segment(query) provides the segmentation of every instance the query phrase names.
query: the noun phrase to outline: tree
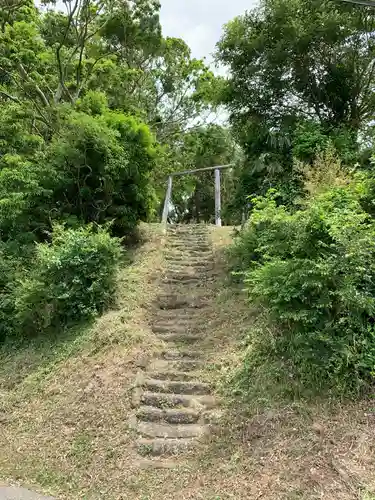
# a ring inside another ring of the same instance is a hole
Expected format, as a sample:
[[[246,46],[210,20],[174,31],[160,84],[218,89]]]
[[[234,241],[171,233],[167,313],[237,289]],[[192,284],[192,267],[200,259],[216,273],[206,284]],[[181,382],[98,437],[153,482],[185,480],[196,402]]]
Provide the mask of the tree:
[[[317,131],[319,136],[330,137],[339,149],[344,144],[341,137],[345,136],[346,154],[353,155],[357,148],[357,137],[361,128],[373,119],[375,108],[374,79],[375,73],[374,42],[375,10],[327,0],[263,0],[260,7],[229,22],[218,46],[217,58],[231,70],[221,101],[229,108],[236,136],[244,148],[248,160],[247,169],[243,176],[253,178],[253,192],[266,189],[281,182],[293,183],[292,172],[292,154],[300,150],[294,147],[299,138],[305,141],[306,135],[301,133],[302,128]]]
[[[238,149],[228,129],[218,125],[210,125],[186,133],[182,136],[180,146],[175,152],[175,156],[178,160],[181,170],[210,167],[232,163],[238,156]],[[179,220],[211,223],[215,220],[214,170],[175,178],[173,194],[173,201],[175,212],[175,217]],[[226,213],[226,209],[233,195],[232,172],[223,172],[222,179],[223,212]]]

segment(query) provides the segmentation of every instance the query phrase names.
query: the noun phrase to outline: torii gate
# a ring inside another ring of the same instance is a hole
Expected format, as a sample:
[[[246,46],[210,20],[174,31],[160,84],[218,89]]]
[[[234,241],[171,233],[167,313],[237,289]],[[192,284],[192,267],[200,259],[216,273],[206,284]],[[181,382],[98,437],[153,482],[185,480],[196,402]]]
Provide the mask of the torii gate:
[[[219,166],[209,167],[179,172],[175,172],[169,175],[163,212],[162,219],[162,223],[166,224],[168,216],[170,203],[172,198],[173,177],[192,174],[204,171],[214,170],[215,174],[215,222],[216,226],[222,226],[221,215],[221,169],[231,168],[235,165],[233,164]]]

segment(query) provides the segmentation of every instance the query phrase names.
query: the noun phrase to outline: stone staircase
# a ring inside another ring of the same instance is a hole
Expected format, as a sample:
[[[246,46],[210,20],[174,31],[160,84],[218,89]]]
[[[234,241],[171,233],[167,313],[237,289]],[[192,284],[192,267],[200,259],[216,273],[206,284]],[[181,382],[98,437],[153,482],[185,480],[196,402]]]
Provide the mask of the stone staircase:
[[[165,343],[165,349],[138,375],[134,392],[133,405],[135,409],[132,424],[138,435],[137,448],[139,455],[162,458],[183,453],[192,448],[203,435],[209,432],[209,414],[216,404],[209,385],[203,381],[200,374],[204,361],[204,351],[201,347],[204,326],[202,316],[203,309],[208,305],[207,287],[212,279],[213,256],[205,226],[169,226],[168,231],[166,254],[167,268],[165,275],[161,277],[162,290],[153,319],[153,330]]]

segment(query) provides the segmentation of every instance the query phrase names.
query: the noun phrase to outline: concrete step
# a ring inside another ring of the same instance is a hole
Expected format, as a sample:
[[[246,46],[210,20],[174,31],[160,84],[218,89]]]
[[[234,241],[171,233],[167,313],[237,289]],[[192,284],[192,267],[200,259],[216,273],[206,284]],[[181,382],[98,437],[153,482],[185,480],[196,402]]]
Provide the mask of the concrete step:
[[[194,441],[191,439],[144,439],[138,439],[137,446],[137,450],[140,455],[145,456],[169,456],[178,455],[188,451],[194,447]]]
[[[153,379],[148,378],[142,381],[142,387],[151,392],[168,393],[172,394],[185,395],[209,395],[211,391],[209,384],[195,381],[172,381]]]
[[[173,408],[190,408],[198,410],[205,410],[212,409],[215,405],[215,400],[213,396],[207,395],[202,395],[176,394],[153,392],[143,392],[140,396],[140,404],[146,406],[151,406],[162,409]]]
[[[162,409],[153,407],[145,406],[141,406],[138,410],[136,414],[138,420],[148,422],[165,422],[169,424],[196,424],[200,418],[200,412],[196,410],[187,408],[183,409]]]

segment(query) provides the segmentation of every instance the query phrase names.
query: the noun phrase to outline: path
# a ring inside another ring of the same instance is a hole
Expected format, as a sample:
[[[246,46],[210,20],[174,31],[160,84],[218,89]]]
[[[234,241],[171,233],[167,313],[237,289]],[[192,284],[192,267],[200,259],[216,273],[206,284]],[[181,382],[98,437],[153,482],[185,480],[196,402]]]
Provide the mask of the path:
[[[193,447],[199,438],[209,431],[209,412],[216,405],[208,383],[202,382],[199,372],[202,368],[203,361],[201,344],[204,340],[200,332],[203,326],[201,316],[202,309],[206,306],[205,294],[213,263],[212,251],[205,226],[189,226],[169,226],[166,252],[167,268],[166,274],[162,279],[162,291],[153,320],[153,330],[166,344],[166,348],[158,359],[153,360],[146,369],[138,375],[134,396],[135,413],[132,423],[139,436],[137,447],[139,455],[159,457],[155,463],[163,464],[163,458],[181,453]]]
[[[13,487],[0,486],[0,500],[53,500],[53,497],[47,497],[37,493],[27,490],[23,488]]]

